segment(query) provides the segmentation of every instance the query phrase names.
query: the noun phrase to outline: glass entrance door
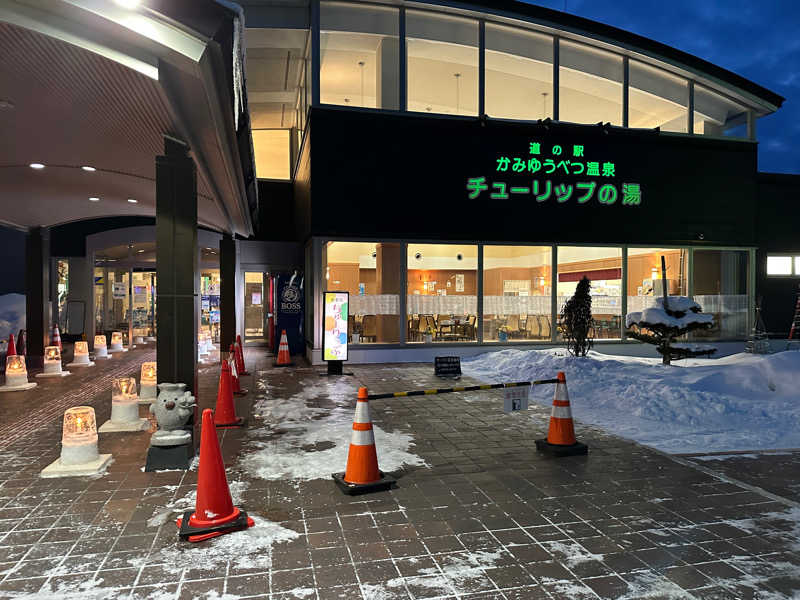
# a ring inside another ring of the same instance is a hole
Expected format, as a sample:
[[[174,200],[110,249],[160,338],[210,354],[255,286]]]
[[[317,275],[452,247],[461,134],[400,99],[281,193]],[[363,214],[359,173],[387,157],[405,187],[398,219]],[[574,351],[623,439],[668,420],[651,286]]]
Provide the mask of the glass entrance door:
[[[269,306],[269,274],[262,271],[245,271],[244,325],[245,335],[244,344],[268,344],[269,338],[268,318],[270,317]]]
[[[144,271],[134,270],[132,276],[132,336],[155,336],[156,318],[156,271]]]

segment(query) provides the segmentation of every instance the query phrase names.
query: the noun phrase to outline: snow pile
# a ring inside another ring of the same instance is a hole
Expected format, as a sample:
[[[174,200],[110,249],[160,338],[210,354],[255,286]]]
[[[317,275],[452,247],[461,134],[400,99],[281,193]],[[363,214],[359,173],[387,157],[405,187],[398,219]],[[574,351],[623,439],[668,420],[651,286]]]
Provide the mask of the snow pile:
[[[344,471],[352,433],[355,392],[351,384],[341,381],[324,381],[318,385],[306,386],[303,391],[288,398],[268,397],[259,400],[254,407],[254,414],[265,421],[265,428],[254,433],[262,438],[251,441],[249,445],[257,451],[242,455],[239,467],[253,476],[269,480],[289,479],[299,481],[330,478],[332,472]],[[428,466],[423,459],[408,451],[413,445],[413,436],[399,431],[387,432],[373,425],[379,464],[383,471],[390,472],[400,469],[403,465],[416,466]]]
[[[9,339],[9,334],[13,333],[16,337],[20,329],[25,329],[26,309],[26,299],[24,295],[13,293],[11,294],[0,295],[0,340],[4,341],[3,348],[5,350],[5,343]]]
[[[646,308],[641,311],[629,312],[626,317],[626,327],[630,327],[634,324],[662,325],[682,329],[692,324],[713,324],[713,315],[700,312],[702,310],[699,304],[690,298],[682,296],[669,296],[667,304],[669,312],[664,307],[663,298],[657,298],[655,307]],[[681,316],[676,316],[668,313],[686,313]]]
[[[553,378],[558,371],[565,371],[574,416],[579,422],[597,425],[610,432],[671,453],[716,452],[800,447],[800,352],[785,352],[769,355],[738,354],[719,359],[690,359],[673,366],[662,366],[660,359],[612,356],[591,352],[584,358],[571,357],[558,350],[504,350],[461,361],[464,374],[492,383]],[[551,407],[554,388],[549,385],[533,388],[531,399],[543,406]]]

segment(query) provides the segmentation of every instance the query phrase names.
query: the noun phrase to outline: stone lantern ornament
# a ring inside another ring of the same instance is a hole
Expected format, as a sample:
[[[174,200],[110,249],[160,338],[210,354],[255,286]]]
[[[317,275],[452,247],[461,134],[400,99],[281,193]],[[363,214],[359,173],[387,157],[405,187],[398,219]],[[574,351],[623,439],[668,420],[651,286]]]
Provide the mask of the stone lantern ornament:
[[[144,362],[141,367],[139,399],[139,404],[150,404],[157,396],[157,362]]]
[[[62,377],[70,375],[70,371],[62,371],[61,350],[58,346],[45,346],[44,365],[44,371],[36,375],[37,378]]]
[[[106,336],[104,335],[95,335],[94,340],[94,344],[95,360],[102,359],[106,359],[110,358],[108,352]]]
[[[148,418],[139,418],[139,404],[136,392],[136,380],[132,377],[113,379],[112,388],[112,403],[111,418],[102,425],[99,431],[103,433],[135,431],[142,431],[151,428]]]
[[[157,399],[153,401],[150,407],[150,413],[155,415],[159,429],[152,435],[145,468],[146,472],[164,469],[188,469],[194,454],[194,447],[192,441],[192,426],[188,424],[195,411],[195,399],[190,392],[185,390],[187,384],[181,383],[158,383],[159,393]]]
[[[84,341],[76,341],[74,345],[74,352],[73,361],[66,366],[70,367],[90,367],[96,364],[89,359],[88,342]]]
[[[108,352],[112,353],[117,352],[127,352],[128,350],[123,347],[123,338],[121,332],[116,331],[111,333],[111,342],[108,348]]]
[[[41,472],[41,477],[48,478],[74,476],[89,476],[99,474],[105,470],[112,458],[112,454],[99,454],[98,447],[98,439],[94,409],[88,406],[79,406],[67,409],[64,415],[62,437],[62,447],[60,457]]]
[[[0,392],[13,391],[21,391],[31,389],[38,385],[34,382],[28,382],[26,364],[24,355],[9,355],[6,359],[6,367],[5,374],[6,380],[4,385],[0,386]]]

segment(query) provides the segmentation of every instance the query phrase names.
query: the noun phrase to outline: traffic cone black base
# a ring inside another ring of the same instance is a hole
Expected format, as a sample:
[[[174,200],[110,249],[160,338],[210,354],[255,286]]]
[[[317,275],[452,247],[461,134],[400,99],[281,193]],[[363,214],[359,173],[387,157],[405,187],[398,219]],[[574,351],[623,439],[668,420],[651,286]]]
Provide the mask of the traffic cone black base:
[[[231,423],[223,424],[215,424],[217,429],[228,429],[246,427],[246,419],[242,417],[237,417],[235,422]]]
[[[243,530],[253,526],[253,522],[247,515],[245,511],[240,508],[238,517],[232,521],[221,525],[204,527],[192,527],[190,524],[190,517],[194,511],[190,510],[185,512],[182,518],[178,519],[179,529],[179,538],[183,540],[187,540],[191,542],[199,542],[231,532]]]
[[[588,446],[580,442],[570,445],[564,445],[550,444],[546,437],[535,441],[536,446],[538,451],[558,457],[568,456],[583,455],[588,454]]]
[[[295,363],[291,362],[284,364],[278,364],[277,362],[273,362],[273,367],[286,367],[295,366]]]
[[[332,477],[337,485],[345,495],[357,495],[391,489],[396,483],[396,479],[389,476],[380,471],[381,479],[373,482],[362,484],[349,483],[344,480],[345,472],[337,473],[333,473]]]

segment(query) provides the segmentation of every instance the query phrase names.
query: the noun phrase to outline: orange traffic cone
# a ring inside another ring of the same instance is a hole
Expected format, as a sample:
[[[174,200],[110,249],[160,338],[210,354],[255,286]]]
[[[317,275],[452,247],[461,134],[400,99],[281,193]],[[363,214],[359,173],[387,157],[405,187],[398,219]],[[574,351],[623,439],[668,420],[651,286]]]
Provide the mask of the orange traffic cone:
[[[237,335],[235,346],[237,365],[237,371],[240,376],[246,376],[250,374],[246,369],[243,357],[243,348],[241,339],[241,335]]]
[[[17,352],[14,339],[14,335],[12,332],[9,336],[7,351],[7,356],[17,355]]]
[[[537,450],[558,456],[583,455],[588,453],[588,447],[576,440],[573,423],[565,376],[564,372],[558,372],[548,435],[545,439],[536,440]]]
[[[373,431],[369,411],[367,387],[359,388],[350,447],[345,472],[332,474],[333,479],[345,494],[352,495],[388,489],[395,483],[395,479],[386,476],[379,470]]]
[[[233,506],[211,410],[206,408],[202,414],[202,422],[196,503],[195,512],[187,511],[177,522],[180,538],[192,542],[199,542],[228,533],[254,526],[254,520],[248,517],[245,511]]]
[[[50,343],[51,346],[58,346],[59,351],[63,351],[62,346],[59,329],[57,323],[54,323],[53,326]]]
[[[289,350],[288,341],[285,328],[282,332],[280,340],[277,360],[274,364],[274,366],[292,366],[293,364],[291,361]]]
[[[234,395],[246,395],[249,390],[241,388],[236,361],[234,355],[234,345],[230,345],[230,352],[227,361],[230,367],[231,373],[232,390]]]
[[[231,371],[229,363],[226,360],[222,362],[222,368],[219,382],[217,403],[214,412],[214,424],[221,428],[240,427],[244,425],[244,419],[236,416],[235,406],[233,399],[233,392]]]

